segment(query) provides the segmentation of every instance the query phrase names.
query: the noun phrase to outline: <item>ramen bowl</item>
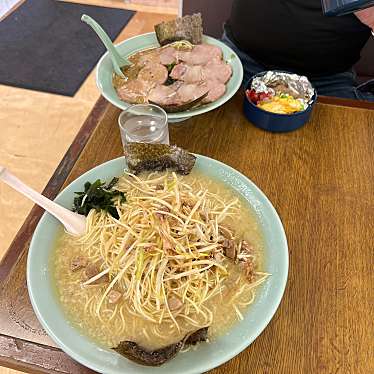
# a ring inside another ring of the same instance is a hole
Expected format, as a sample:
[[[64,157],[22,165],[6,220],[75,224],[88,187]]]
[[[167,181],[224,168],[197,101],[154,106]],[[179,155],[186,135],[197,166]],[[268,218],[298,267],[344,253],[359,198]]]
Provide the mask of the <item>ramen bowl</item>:
[[[43,327],[58,346],[74,359],[84,365],[100,373],[111,374],[133,373],[137,374],[158,373],[169,374],[174,373],[189,374],[205,372],[226,362],[241,352],[258,337],[265,328],[277,310],[286,285],[288,270],[288,251],[285,233],[280,219],[274,208],[266,197],[254,183],[232,168],[215,160],[202,156],[197,156],[196,169],[208,177],[219,180],[237,191],[251,207],[263,232],[264,242],[264,271],[272,273],[258,289],[255,300],[243,315],[244,319],[236,324],[225,334],[208,343],[201,343],[194,349],[179,354],[173,359],[158,367],[145,367],[128,360],[111,349],[103,347],[76,328],[65,315],[58,299],[52,271],[52,265],[56,240],[62,229],[60,224],[50,215],[45,213],[37,226],[31,242],[27,264],[27,285],[32,305],[37,316]],[[117,158],[94,168],[81,176],[64,189],[54,201],[68,208],[71,207],[75,191],[79,191],[85,182],[100,179],[108,181],[114,176],[122,174],[125,166],[125,158]]]
[[[296,130],[306,124],[311,116],[312,110],[317,98],[316,90],[314,88],[314,94],[311,100],[311,102],[305,110],[290,114],[281,114],[275,113],[261,109],[256,105],[245,95],[243,106],[243,110],[246,117],[253,125],[264,130],[272,132],[288,132]],[[248,82],[246,89],[250,89],[253,79],[259,76],[266,74],[266,72],[262,72],[255,75]]]
[[[203,36],[203,42],[217,46],[221,48],[223,52],[223,59],[232,66],[232,75],[226,86],[226,90],[225,94],[214,102],[190,109],[183,112],[168,113],[168,118],[169,122],[177,122],[182,121],[194,116],[205,113],[209,111],[217,108],[222,105],[232,97],[237,91],[242,83],[243,75],[243,68],[240,60],[234,51],[222,42],[212,37],[207,36]],[[96,83],[101,93],[107,100],[120,109],[125,110],[131,105],[121,100],[117,94],[112,82],[114,71],[112,63],[108,53],[105,53],[99,61],[96,71]],[[117,49],[121,56],[128,57],[139,51],[160,46],[157,40],[155,32],[151,32],[130,38],[116,45]]]

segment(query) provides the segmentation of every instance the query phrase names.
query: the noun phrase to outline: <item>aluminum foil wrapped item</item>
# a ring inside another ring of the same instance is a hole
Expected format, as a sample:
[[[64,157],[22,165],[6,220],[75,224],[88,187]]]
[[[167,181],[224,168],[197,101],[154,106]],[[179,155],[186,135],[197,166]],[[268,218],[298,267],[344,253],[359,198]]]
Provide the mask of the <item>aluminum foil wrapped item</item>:
[[[309,104],[312,102],[312,98],[314,94],[314,90],[307,77],[293,74],[275,71],[269,71],[264,75],[253,79],[251,87],[257,93],[261,92],[268,93],[272,95],[288,94],[292,96],[296,99],[302,100],[305,104]]]

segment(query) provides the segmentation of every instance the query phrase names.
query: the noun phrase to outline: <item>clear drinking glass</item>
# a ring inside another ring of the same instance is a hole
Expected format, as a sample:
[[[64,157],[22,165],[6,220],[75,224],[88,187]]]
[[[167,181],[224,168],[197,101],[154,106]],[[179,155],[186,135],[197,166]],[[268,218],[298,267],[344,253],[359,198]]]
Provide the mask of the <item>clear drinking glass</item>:
[[[125,150],[127,144],[133,142],[169,144],[169,132],[166,112],[161,108],[155,105],[149,104],[137,104],[131,106],[121,113],[118,120],[119,124],[122,142],[124,148]]]

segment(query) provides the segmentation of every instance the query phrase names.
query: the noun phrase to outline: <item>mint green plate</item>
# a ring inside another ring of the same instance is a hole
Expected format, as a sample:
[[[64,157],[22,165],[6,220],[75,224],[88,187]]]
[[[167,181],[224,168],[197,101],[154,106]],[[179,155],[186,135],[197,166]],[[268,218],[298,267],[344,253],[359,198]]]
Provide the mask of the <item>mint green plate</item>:
[[[214,38],[207,36],[203,36],[203,42],[210,44],[219,46],[223,52],[224,59],[231,65],[233,72],[232,76],[226,86],[226,93],[219,99],[212,103],[206,104],[200,107],[182,112],[168,114],[168,118],[170,122],[177,122],[188,118],[197,115],[210,111],[220,106],[230,99],[237,91],[242,83],[243,75],[243,68],[240,60],[233,50],[220,41]],[[124,110],[128,108],[129,104],[125,103],[124,101],[120,100],[112,84],[112,79],[114,70],[108,53],[105,53],[99,61],[96,71],[96,83],[103,96],[110,102],[117,107]],[[151,32],[130,38],[116,45],[116,47],[121,56],[127,57],[139,51],[150,48],[159,46],[155,33]]]
[[[45,212],[34,233],[28,254],[27,269],[27,284],[32,305],[41,324],[53,340],[69,355],[82,364],[98,372],[108,374],[135,373],[139,374],[148,373],[183,374],[202,373],[222,364],[240,353],[260,335],[273,316],[280,302],[286,285],[288,270],[288,251],[285,233],[279,217],[270,202],[254,183],[232,168],[218,161],[199,155],[195,167],[210,177],[219,179],[236,190],[245,198],[254,211],[262,228],[265,239],[265,271],[272,274],[258,290],[255,301],[244,315],[244,320],[238,323],[225,335],[210,343],[201,343],[197,348],[186,353],[180,353],[173,359],[160,367],[144,367],[129,361],[112,350],[104,348],[80,333],[80,331],[73,327],[65,317],[56,295],[51,274],[51,259],[53,255],[56,236],[61,230],[60,224],[50,215]],[[121,175],[125,167],[125,158],[118,158],[107,162],[87,172],[74,181],[59,194],[55,201],[70,209],[75,191],[80,191],[87,180],[92,182],[98,178],[108,181],[114,176]]]

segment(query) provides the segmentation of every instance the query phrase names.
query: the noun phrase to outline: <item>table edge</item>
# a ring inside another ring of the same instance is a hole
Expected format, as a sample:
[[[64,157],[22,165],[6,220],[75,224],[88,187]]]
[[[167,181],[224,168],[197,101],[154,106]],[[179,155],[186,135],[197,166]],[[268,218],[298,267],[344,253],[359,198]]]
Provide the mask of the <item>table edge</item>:
[[[0,334],[0,366],[1,366],[15,370],[20,370],[32,374],[68,374],[72,368],[78,367],[81,374],[89,374],[97,373],[92,370],[83,366],[68,356],[60,349],[33,342],[18,338],[14,338],[6,335]],[[48,356],[49,361],[59,362],[62,356],[66,355],[69,359],[68,365],[64,367],[59,366],[56,368],[47,367],[42,366],[43,361],[42,360],[38,363],[34,363],[26,358],[22,359],[17,359],[16,357],[19,353],[21,351],[24,357],[37,355],[42,358]],[[7,355],[3,355],[4,351]]]
[[[74,139],[43,191],[42,194],[51,199],[55,198],[76,162],[96,127],[100,119],[110,104],[104,97],[100,96],[80,129]],[[42,208],[34,205],[12,242],[5,254],[0,262],[0,282],[4,281],[18,258],[25,242],[30,238],[39,220],[44,212]]]
[[[365,109],[369,109],[374,110],[374,102],[344,98],[328,96],[325,96],[321,95],[323,96],[318,96],[318,98],[317,102],[321,104],[335,105],[337,106],[348,107]]]

